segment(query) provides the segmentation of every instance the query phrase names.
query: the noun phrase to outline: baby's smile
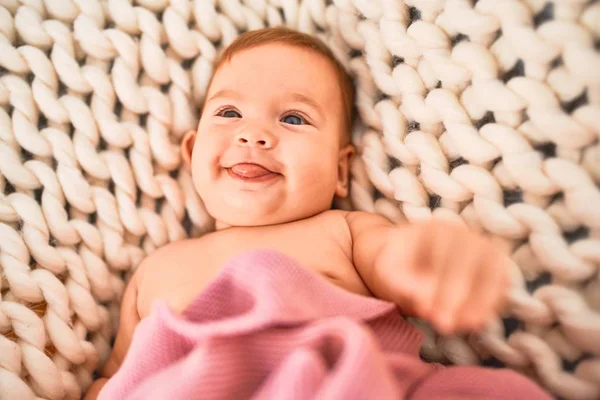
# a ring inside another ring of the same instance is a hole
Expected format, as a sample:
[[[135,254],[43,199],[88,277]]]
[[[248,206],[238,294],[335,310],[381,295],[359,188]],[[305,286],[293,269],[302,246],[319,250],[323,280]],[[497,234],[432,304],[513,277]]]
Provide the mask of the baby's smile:
[[[231,167],[226,169],[232,178],[241,180],[245,182],[254,183],[258,183],[272,180],[282,175],[270,170],[264,166],[257,163],[244,162],[236,164]]]
[[[236,188],[246,191],[259,189],[263,189],[283,178],[282,172],[283,168],[268,155],[263,151],[259,150],[250,154],[257,154],[252,156],[245,156],[240,152],[236,149],[232,149],[234,150],[227,153],[233,155],[225,157],[226,161],[221,164],[221,169],[227,173],[221,175],[229,180],[233,179]]]

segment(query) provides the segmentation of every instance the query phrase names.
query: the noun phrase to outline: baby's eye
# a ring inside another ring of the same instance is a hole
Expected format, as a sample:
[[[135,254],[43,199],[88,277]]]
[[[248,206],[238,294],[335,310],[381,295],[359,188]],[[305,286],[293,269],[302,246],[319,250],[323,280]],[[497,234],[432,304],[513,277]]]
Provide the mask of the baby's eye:
[[[293,125],[302,125],[306,123],[306,122],[303,118],[299,116],[294,114],[291,114],[286,116],[281,120],[285,123]]]
[[[241,116],[237,111],[230,109],[223,109],[225,110],[221,110],[216,114],[219,116],[225,118],[240,118]]]

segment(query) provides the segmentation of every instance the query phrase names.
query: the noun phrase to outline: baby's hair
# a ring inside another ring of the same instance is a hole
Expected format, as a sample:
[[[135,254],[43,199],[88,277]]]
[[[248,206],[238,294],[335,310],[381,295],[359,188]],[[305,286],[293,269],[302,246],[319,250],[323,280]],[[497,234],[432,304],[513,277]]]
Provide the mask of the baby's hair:
[[[306,49],[316,52],[326,58],[334,68],[338,81],[341,92],[344,111],[344,124],[345,136],[349,139],[354,119],[355,89],[352,79],[344,67],[334,55],[330,48],[317,37],[294,30],[282,27],[274,27],[248,31],[237,37],[222,53],[216,63],[215,68],[215,73],[223,63],[230,60],[238,52],[259,46],[271,43],[279,43]]]

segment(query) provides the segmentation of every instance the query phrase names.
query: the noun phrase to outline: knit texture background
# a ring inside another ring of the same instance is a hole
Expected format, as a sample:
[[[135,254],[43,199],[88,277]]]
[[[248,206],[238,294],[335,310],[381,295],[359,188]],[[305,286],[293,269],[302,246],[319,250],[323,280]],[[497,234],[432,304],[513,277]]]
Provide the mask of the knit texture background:
[[[378,212],[396,221],[452,217],[507,241],[513,248],[514,278],[506,314],[477,335],[440,337],[425,324],[415,321],[427,333],[422,355],[429,360],[465,364],[504,365],[531,376],[557,396],[567,399],[599,399],[600,387],[600,2],[583,0],[201,0],[0,0],[0,334],[0,399],[76,399],[87,389],[98,366],[107,358],[118,321],[119,302],[129,275],[147,253],[172,241],[209,232],[213,225],[181,164],[177,143],[186,131],[197,127],[198,114],[217,53],[242,31],[283,24],[322,37],[356,78],[361,122],[353,134],[361,155],[354,162],[351,195],[345,207]]]

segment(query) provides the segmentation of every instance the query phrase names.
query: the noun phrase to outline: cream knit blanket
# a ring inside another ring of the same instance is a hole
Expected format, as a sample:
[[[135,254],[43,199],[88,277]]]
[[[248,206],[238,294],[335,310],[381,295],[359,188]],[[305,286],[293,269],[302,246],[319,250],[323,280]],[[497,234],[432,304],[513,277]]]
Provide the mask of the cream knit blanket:
[[[502,364],[531,375],[555,395],[570,399],[599,399],[600,391],[600,2],[583,0],[203,0],[0,0],[0,333],[0,399],[79,398],[93,380],[93,372],[109,353],[125,282],[145,254],[169,242],[209,231],[213,226],[179,161],[178,142],[185,130],[196,128],[198,113],[217,52],[241,31],[282,24],[322,37],[356,77],[361,124],[354,133],[362,155],[353,165],[352,208],[379,212],[395,220],[430,218],[460,218],[470,225],[506,239],[514,247],[514,282],[505,319],[470,337],[439,337],[420,321],[428,337],[422,352],[427,359],[464,364]]]

